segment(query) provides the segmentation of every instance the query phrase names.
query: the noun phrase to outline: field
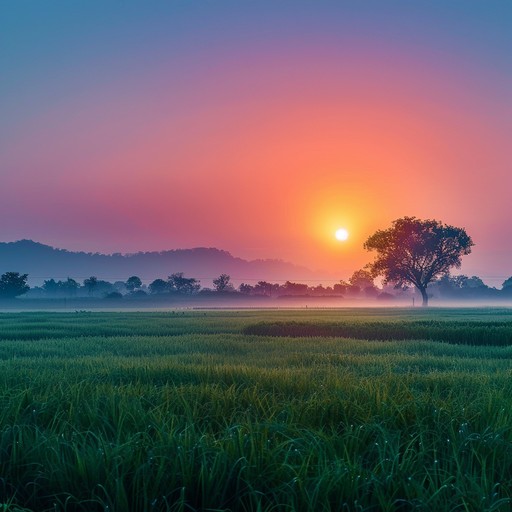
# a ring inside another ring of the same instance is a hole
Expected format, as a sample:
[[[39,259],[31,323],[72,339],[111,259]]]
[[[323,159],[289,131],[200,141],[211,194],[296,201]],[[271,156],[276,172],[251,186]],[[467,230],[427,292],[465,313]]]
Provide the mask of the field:
[[[0,313],[0,510],[7,511],[296,511],[507,511],[512,509],[512,310],[504,309],[381,309],[270,311],[190,311],[125,313]]]

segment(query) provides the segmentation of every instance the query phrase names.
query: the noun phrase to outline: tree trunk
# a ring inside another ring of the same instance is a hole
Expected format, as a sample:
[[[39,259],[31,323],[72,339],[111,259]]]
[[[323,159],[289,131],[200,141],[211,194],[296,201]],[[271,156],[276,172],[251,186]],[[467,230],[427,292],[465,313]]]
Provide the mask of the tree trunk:
[[[418,289],[420,292],[422,296],[423,301],[422,302],[422,307],[427,307],[428,305],[428,293],[427,295],[426,287],[418,287]]]

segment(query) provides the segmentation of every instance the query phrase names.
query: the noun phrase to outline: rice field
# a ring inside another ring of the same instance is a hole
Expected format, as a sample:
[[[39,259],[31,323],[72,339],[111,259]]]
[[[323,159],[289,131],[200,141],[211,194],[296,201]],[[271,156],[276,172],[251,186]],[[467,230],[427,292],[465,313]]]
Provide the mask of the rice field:
[[[0,510],[5,511],[386,511],[507,511],[512,510],[512,309],[368,309],[272,311],[178,311],[151,313],[107,313],[82,311],[71,313],[0,313]]]

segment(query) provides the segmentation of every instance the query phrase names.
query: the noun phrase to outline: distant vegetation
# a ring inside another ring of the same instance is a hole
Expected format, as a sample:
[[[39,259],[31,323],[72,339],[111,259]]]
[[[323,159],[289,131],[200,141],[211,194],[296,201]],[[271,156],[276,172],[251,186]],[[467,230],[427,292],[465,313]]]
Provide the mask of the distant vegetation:
[[[355,271],[347,281],[341,280],[332,286],[314,285],[287,280],[283,283],[261,280],[254,282],[242,282],[236,289],[230,275],[224,271],[211,280],[213,288],[201,286],[201,279],[180,271],[145,283],[139,275],[132,275],[125,280],[107,281],[94,275],[83,279],[82,284],[70,276],[65,280],[46,279],[42,286],[29,289],[27,282],[28,275],[9,271],[0,277],[0,298],[12,298],[24,295],[31,298],[66,298],[83,297],[116,300],[124,298],[143,299],[149,295],[154,298],[179,297],[241,298],[246,297],[295,298],[333,297],[337,298],[390,300],[399,299],[415,303],[415,288],[420,294],[423,306],[427,306],[430,297],[452,300],[496,300],[512,298],[512,277],[505,280],[500,290],[487,286],[478,276],[450,275],[451,268],[460,268],[462,256],[469,254],[474,243],[464,229],[447,225],[435,220],[421,220],[414,217],[404,217],[394,221],[388,230],[378,230],[364,244],[365,249],[376,252],[375,260],[362,269]],[[175,265],[178,260],[185,267],[189,266],[189,260],[204,261],[217,260],[247,268],[259,262],[245,262],[217,249],[201,249],[147,253],[126,256],[116,255],[111,256],[60,251],[29,241],[23,241],[13,244],[0,244],[0,263],[3,251],[24,248],[25,259],[33,251],[51,255],[52,262],[56,254],[65,261],[91,257],[110,264],[115,260],[122,268],[131,258],[146,262],[171,260]],[[380,288],[374,281],[380,276],[383,280]],[[265,264],[276,263],[268,260]]]
[[[159,278],[145,285],[138,276],[131,276],[125,281],[108,282],[91,275],[80,283],[72,278],[64,280],[47,279],[42,286],[30,288],[27,284],[28,275],[15,272],[8,272],[0,276],[0,298],[9,299],[21,296],[29,298],[77,298],[134,299],[176,297],[185,297],[190,299],[203,297],[241,299],[245,297],[276,298],[303,298],[325,297],[387,301],[397,299],[411,301],[414,296],[414,289],[406,286],[397,286],[392,283],[388,283],[380,287],[375,284],[373,276],[367,269],[357,270],[347,281],[342,281],[332,286],[312,285],[287,281],[281,284],[267,281],[260,281],[254,284],[242,283],[236,288],[232,285],[230,275],[222,274],[213,280],[214,288],[201,287],[200,280],[193,277],[189,277],[180,272],[172,274],[165,279]],[[427,290],[428,296],[446,300],[512,300],[512,277],[505,280],[501,289],[489,287],[478,276],[452,275],[446,273],[429,284]]]
[[[186,275],[202,278],[206,276],[216,277],[223,273],[246,279],[258,279],[261,275],[270,280],[278,280],[284,277],[291,280],[308,279],[318,279],[318,275],[306,268],[279,260],[246,260],[233,256],[229,252],[213,248],[202,247],[154,252],[140,252],[129,254],[114,253],[110,254],[75,252],[56,248],[29,240],[22,240],[15,242],[0,242],[0,273],[9,270],[23,271],[32,277],[37,276],[46,279],[54,278],[60,280],[70,277],[81,282],[87,277],[93,275],[113,282],[131,276],[139,276],[146,284],[160,277],[164,277],[177,272],[182,272]]]
[[[475,328],[512,330],[512,310],[407,310],[379,309],[286,312],[272,311],[129,313],[42,313],[0,314],[0,395],[3,399],[0,415],[0,507],[7,512],[93,512],[264,511],[455,511],[508,512],[512,505],[512,381],[510,377],[512,345],[492,346],[456,345],[425,340],[425,326],[451,323],[471,340]],[[407,327],[411,339],[385,342],[340,337],[284,338],[244,334],[253,325],[299,325],[319,328],[341,322],[347,327],[375,333],[376,326]]]
[[[21,274],[17,272],[7,272],[0,276],[0,297],[5,298],[14,298],[25,293],[29,291],[29,287],[27,283],[28,274]]]

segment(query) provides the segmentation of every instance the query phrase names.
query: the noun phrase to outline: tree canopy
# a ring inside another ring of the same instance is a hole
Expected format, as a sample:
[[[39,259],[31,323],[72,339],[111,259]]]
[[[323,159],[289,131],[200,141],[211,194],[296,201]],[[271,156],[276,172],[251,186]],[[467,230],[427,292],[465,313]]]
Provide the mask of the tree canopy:
[[[27,292],[30,288],[27,283],[28,274],[21,274],[17,272],[5,272],[0,278],[0,298],[14,298]]]
[[[169,291],[169,286],[167,282],[165,280],[161,279],[156,279],[150,283],[148,287],[151,294],[161,294]]]
[[[502,288],[503,290],[507,289],[512,289],[512,277],[507,278],[502,284]]]
[[[84,287],[89,291],[90,296],[97,287],[98,283],[98,278],[95,276],[91,276],[91,277],[84,279],[83,283]]]
[[[427,285],[438,277],[448,272],[451,267],[459,268],[461,264],[461,257],[470,253],[473,245],[473,241],[463,228],[459,228],[444,224],[436,220],[421,220],[414,217],[404,217],[393,221],[391,229],[379,230],[367,239],[364,245],[365,249],[377,252],[376,259],[368,266],[375,277],[379,275],[384,276],[384,282],[392,282],[398,286],[412,284],[418,289],[422,296],[424,306],[428,305]]]
[[[142,284],[142,280],[137,276],[136,277],[135,275],[128,278],[125,284],[126,288],[131,292],[132,292],[136,289],[141,288]]]
[[[183,276],[185,275],[181,272],[177,272],[179,273],[174,273],[169,276],[167,281],[170,291],[179,293],[180,294],[193,294],[198,292],[200,288],[200,284],[198,280],[194,278],[188,278]]]
[[[231,278],[228,274],[223,273],[217,278],[213,280],[213,284],[217,292],[221,292],[232,291],[234,290],[233,286],[230,282]]]
[[[77,290],[80,286],[78,282],[71,278],[69,278],[65,281],[60,280],[56,282],[54,278],[44,281],[42,288],[47,294],[52,295],[76,295]]]

